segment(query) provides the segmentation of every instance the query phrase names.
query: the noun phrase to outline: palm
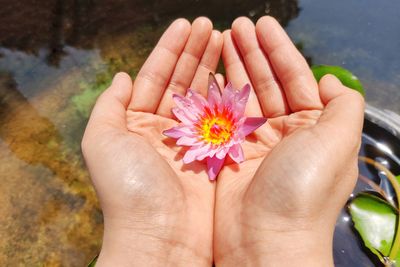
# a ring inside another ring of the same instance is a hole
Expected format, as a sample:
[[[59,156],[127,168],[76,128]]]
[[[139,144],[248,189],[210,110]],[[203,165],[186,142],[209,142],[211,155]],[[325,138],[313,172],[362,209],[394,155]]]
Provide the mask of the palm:
[[[268,118],[267,123],[256,131],[243,145],[246,161],[239,166],[232,164],[223,169],[218,179],[216,199],[214,246],[214,254],[216,262],[230,264],[230,255],[236,251],[246,251],[252,254],[252,247],[263,242],[266,233],[298,230],[299,225],[288,225],[287,222],[300,222],[306,218],[317,218],[326,208],[327,203],[316,199],[322,195],[335,194],[336,201],[329,206],[332,211],[327,222],[334,224],[336,216],[353,187],[357,166],[355,161],[361,128],[362,114],[362,101],[357,93],[351,92],[335,82],[318,86],[305,60],[276,21],[268,17],[259,19],[256,28],[249,19],[239,18],[232,24],[232,31],[224,32],[224,44],[223,57],[228,79],[238,87],[250,82],[254,90],[246,111],[248,116],[264,116]],[[336,180],[337,171],[326,166],[343,164],[341,160],[333,160],[339,154],[352,159],[341,175],[342,180]],[[351,121],[344,107],[345,101],[356,103]],[[353,137],[343,141],[342,136]],[[238,257],[246,258],[246,254]]]
[[[212,30],[212,24],[208,19],[200,18],[194,21],[192,26],[185,20],[181,19],[174,22],[165,32],[138,74],[133,84],[128,76],[120,74],[116,76],[111,86],[99,99],[92,113],[83,142],[83,149],[94,184],[102,206],[106,226],[120,232],[127,231],[125,235],[130,236],[131,229],[141,229],[141,235],[132,242],[138,245],[139,252],[143,251],[139,244],[142,238],[156,242],[144,253],[157,254],[159,258],[168,257],[170,264],[175,260],[188,263],[209,265],[212,259],[213,210],[214,206],[215,184],[209,182],[201,164],[196,162],[188,166],[183,166],[181,158],[183,151],[162,135],[162,131],[178,124],[172,117],[173,94],[184,94],[189,86],[204,94],[209,72],[214,72],[218,62],[222,47],[222,34]]]
[[[170,182],[176,183],[186,198],[194,202],[190,204],[197,206],[205,205],[213,200],[214,190],[212,185],[208,180],[202,163],[198,162],[194,162],[188,166],[183,164],[182,159],[184,152],[183,148],[176,146],[174,141],[162,135],[163,130],[176,126],[177,122],[173,119],[154,114],[141,112],[127,111],[127,127],[130,132],[131,138],[137,139],[136,146],[130,151],[141,159],[136,162],[135,170],[141,172],[148,168],[163,174],[160,180],[155,182],[150,182],[154,185]],[[166,190],[165,194],[176,194],[172,191]],[[142,159],[148,159],[149,164],[144,165],[143,162],[148,162]],[[202,204],[195,202],[205,202]],[[164,177],[166,173],[168,177]],[[208,217],[210,215],[203,215]]]
[[[323,106],[320,99],[317,85],[304,59],[290,41],[278,24],[270,18],[265,19],[256,27],[248,20],[242,18],[235,21],[232,27],[232,32],[228,31],[224,33],[224,43],[223,58],[228,78],[237,88],[246,83],[251,83],[254,89],[253,96],[249,100],[248,107],[246,111],[248,116],[264,116],[268,118],[267,123],[250,136],[243,145],[246,160],[240,166],[230,165],[225,167],[218,178],[216,214],[215,255],[217,259],[240,247],[246,238],[242,236],[243,228],[257,212],[250,208],[256,203],[263,207],[267,205],[271,212],[278,210],[283,201],[291,201],[287,199],[282,199],[283,195],[292,199],[297,194],[285,193],[296,185],[293,180],[287,179],[281,175],[273,175],[266,180],[265,173],[273,170],[280,174],[286,169],[288,157],[280,156],[289,151],[294,146],[304,145],[303,135],[307,128],[315,124],[320,117]],[[222,211],[235,206],[232,212],[228,213]],[[295,154],[300,158],[305,156],[300,154]],[[239,221],[233,225],[231,221]],[[248,216],[250,209],[253,214]],[[273,192],[280,192],[279,196]],[[308,152],[303,149],[304,155]]]
[[[232,196],[238,207],[243,205],[243,199],[250,186],[254,188],[260,187],[264,190],[269,190],[264,186],[260,185],[265,182],[262,176],[257,178],[256,172],[263,173],[270,170],[277,172],[277,168],[286,166],[289,162],[283,161],[284,162],[276,161],[272,162],[276,155],[280,155],[289,149],[299,145],[303,146],[302,153],[297,153],[297,158],[300,160],[308,156],[306,140],[300,140],[303,133],[309,127],[315,124],[321,115],[321,110],[307,110],[273,118],[269,120],[252,135],[243,144],[246,160],[239,166],[233,164],[225,167],[218,178],[218,186],[217,203],[228,203],[224,198],[232,200]],[[265,192],[261,193],[263,199],[271,205],[280,206],[279,202],[283,196],[288,200],[296,195],[296,192],[291,192],[292,189],[297,191],[296,180],[290,180],[288,176],[283,177],[273,176],[274,180],[268,179],[270,183],[274,184],[274,188],[269,192]],[[279,192],[279,196],[274,197],[274,192]],[[255,196],[249,195],[250,199]],[[304,131],[295,132],[300,129]],[[235,179],[230,178],[235,176]]]

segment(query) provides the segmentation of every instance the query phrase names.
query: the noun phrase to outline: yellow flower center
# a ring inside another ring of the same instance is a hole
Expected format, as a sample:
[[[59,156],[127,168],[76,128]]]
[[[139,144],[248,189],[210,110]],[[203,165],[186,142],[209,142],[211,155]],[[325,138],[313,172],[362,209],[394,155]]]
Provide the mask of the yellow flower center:
[[[206,143],[211,143],[217,145],[223,144],[229,141],[233,133],[235,127],[232,118],[232,114],[227,110],[220,112],[216,111],[213,113],[206,107],[205,113],[199,122],[197,126],[200,135]]]

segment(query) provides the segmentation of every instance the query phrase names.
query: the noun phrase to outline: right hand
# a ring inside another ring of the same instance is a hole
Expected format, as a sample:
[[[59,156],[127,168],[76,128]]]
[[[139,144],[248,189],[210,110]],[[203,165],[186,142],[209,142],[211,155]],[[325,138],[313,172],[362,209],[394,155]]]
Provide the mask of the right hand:
[[[232,164],[224,167],[217,179],[216,207],[214,233],[214,258],[217,266],[333,266],[332,249],[333,231],[337,217],[355,185],[358,171],[357,160],[363,121],[364,101],[359,93],[344,86],[333,76],[327,75],[317,84],[305,60],[290,40],[280,25],[272,17],[262,17],[255,26],[248,18],[239,18],[232,24],[232,31],[224,31],[224,42],[223,57],[228,80],[232,82],[235,88],[241,88],[245,83],[250,83],[254,89],[246,111],[248,116],[266,116],[269,120],[252,135],[243,145],[246,161],[239,165]]]

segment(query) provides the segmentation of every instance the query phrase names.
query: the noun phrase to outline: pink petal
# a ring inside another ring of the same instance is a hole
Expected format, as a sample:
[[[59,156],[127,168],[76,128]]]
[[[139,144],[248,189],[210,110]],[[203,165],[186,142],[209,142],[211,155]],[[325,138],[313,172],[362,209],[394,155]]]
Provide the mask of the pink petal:
[[[213,157],[216,153],[218,150],[219,149],[213,146],[214,145],[209,144],[209,148],[207,152],[206,152],[201,156],[200,156],[196,159],[201,160],[202,160],[207,157]]]
[[[197,144],[198,144],[199,140],[200,139],[196,136],[182,136],[177,140],[176,144],[180,146],[193,146]]]
[[[196,159],[200,161],[205,159],[206,157],[210,157],[215,154],[215,150],[209,143],[205,146],[207,146],[207,150],[204,151],[204,153],[199,155]]]
[[[230,148],[229,147],[221,146],[217,152],[216,152],[215,156],[219,159],[224,159]]]
[[[211,157],[207,158],[207,172],[210,180],[215,180],[221,169],[223,165],[225,159],[219,159],[216,157],[209,158]]]
[[[221,102],[221,90],[214,76],[210,73],[209,79],[207,100],[209,105],[209,106],[213,108],[216,104],[218,107]]]
[[[236,94],[235,105],[234,112],[235,116],[243,116],[247,102],[248,102],[250,91],[251,89],[250,84],[246,84],[239,93]]]
[[[202,113],[203,107],[203,105],[195,105],[193,99],[193,92],[191,93],[188,92],[186,97],[181,96],[177,94],[175,94],[173,95],[173,99],[178,107],[183,110],[187,110],[190,113],[194,115],[196,115]],[[198,100],[197,97],[196,100]]]
[[[196,108],[202,112],[204,109],[204,107],[208,105],[207,102],[207,100],[200,94],[196,92],[191,89],[188,89],[186,97],[190,99],[192,103]]]
[[[226,86],[223,92],[222,93],[222,102],[225,107],[230,107],[228,108],[233,109],[235,101],[235,93],[236,93],[232,86],[233,85],[229,82]]]
[[[197,115],[202,113],[202,111],[198,109],[191,103],[190,99],[188,99],[177,94],[173,94],[173,99],[177,105],[178,108],[184,113],[186,117],[193,121],[197,120]]]
[[[245,136],[249,135],[251,133],[264,124],[267,120],[267,118],[259,117],[248,117],[241,126],[240,129],[241,134],[242,134]]]
[[[190,117],[188,115],[185,111],[177,107],[176,107],[172,109],[173,114],[175,115],[177,119],[181,121],[183,123],[187,125],[193,125],[193,124],[195,121]]]
[[[180,125],[175,127],[174,127],[167,130],[163,131],[163,134],[168,137],[177,139],[185,135],[192,135],[193,133],[189,126],[184,125]]]
[[[251,89],[250,84],[246,84],[242,89],[237,96],[239,98],[236,100],[240,101],[244,101],[247,102],[249,97],[250,91]]]
[[[201,156],[208,151],[209,147],[209,144],[207,144],[202,146],[200,145],[191,147],[185,154],[183,158],[183,162],[186,164],[187,164],[194,161],[197,157]]]
[[[229,155],[231,159],[235,161],[236,163],[240,163],[244,161],[244,155],[243,150],[240,144],[235,144],[237,145],[232,146],[229,151]]]

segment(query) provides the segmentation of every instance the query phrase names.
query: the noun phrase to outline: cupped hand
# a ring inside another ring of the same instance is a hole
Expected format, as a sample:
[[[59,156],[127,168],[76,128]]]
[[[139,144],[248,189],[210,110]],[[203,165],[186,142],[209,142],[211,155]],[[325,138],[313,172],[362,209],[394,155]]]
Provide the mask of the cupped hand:
[[[255,26],[248,18],[239,18],[233,23],[231,31],[224,32],[224,45],[222,55],[228,79],[237,88],[241,88],[245,83],[250,83],[254,89],[251,94],[246,112],[248,116],[264,116],[269,119],[266,124],[254,133],[243,145],[246,161],[239,165],[226,165],[218,177],[217,185],[214,235],[214,254],[216,265],[227,266],[300,266],[332,266],[332,239],[335,222],[338,215],[354,186],[357,175],[357,155],[361,140],[364,101],[360,94],[343,86],[334,76],[326,76],[317,84],[306,62],[277,21],[270,17],[262,17]]]
[[[162,131],[176,125],[171,113],[173,93],[182,94],[190,87],[205,94],[209,72],[215,72],[222,48],[222,35],[217,31],[213,31],[211,22],[205,18],[197,18],[192,25],[184,19],[177,20],[167,29],[139,72],[133,84],[129,76],[123,73],[117,74],[110,87],[99,97],[91,116],[82,143],[84,156],[103,211],[105,228],[102,248],[97,266],[182,266],[211,265],[215,185],[209,181],[201,163],[196,163],[184,167],[181,160],[183,152],[173,141],[162,136]]]

